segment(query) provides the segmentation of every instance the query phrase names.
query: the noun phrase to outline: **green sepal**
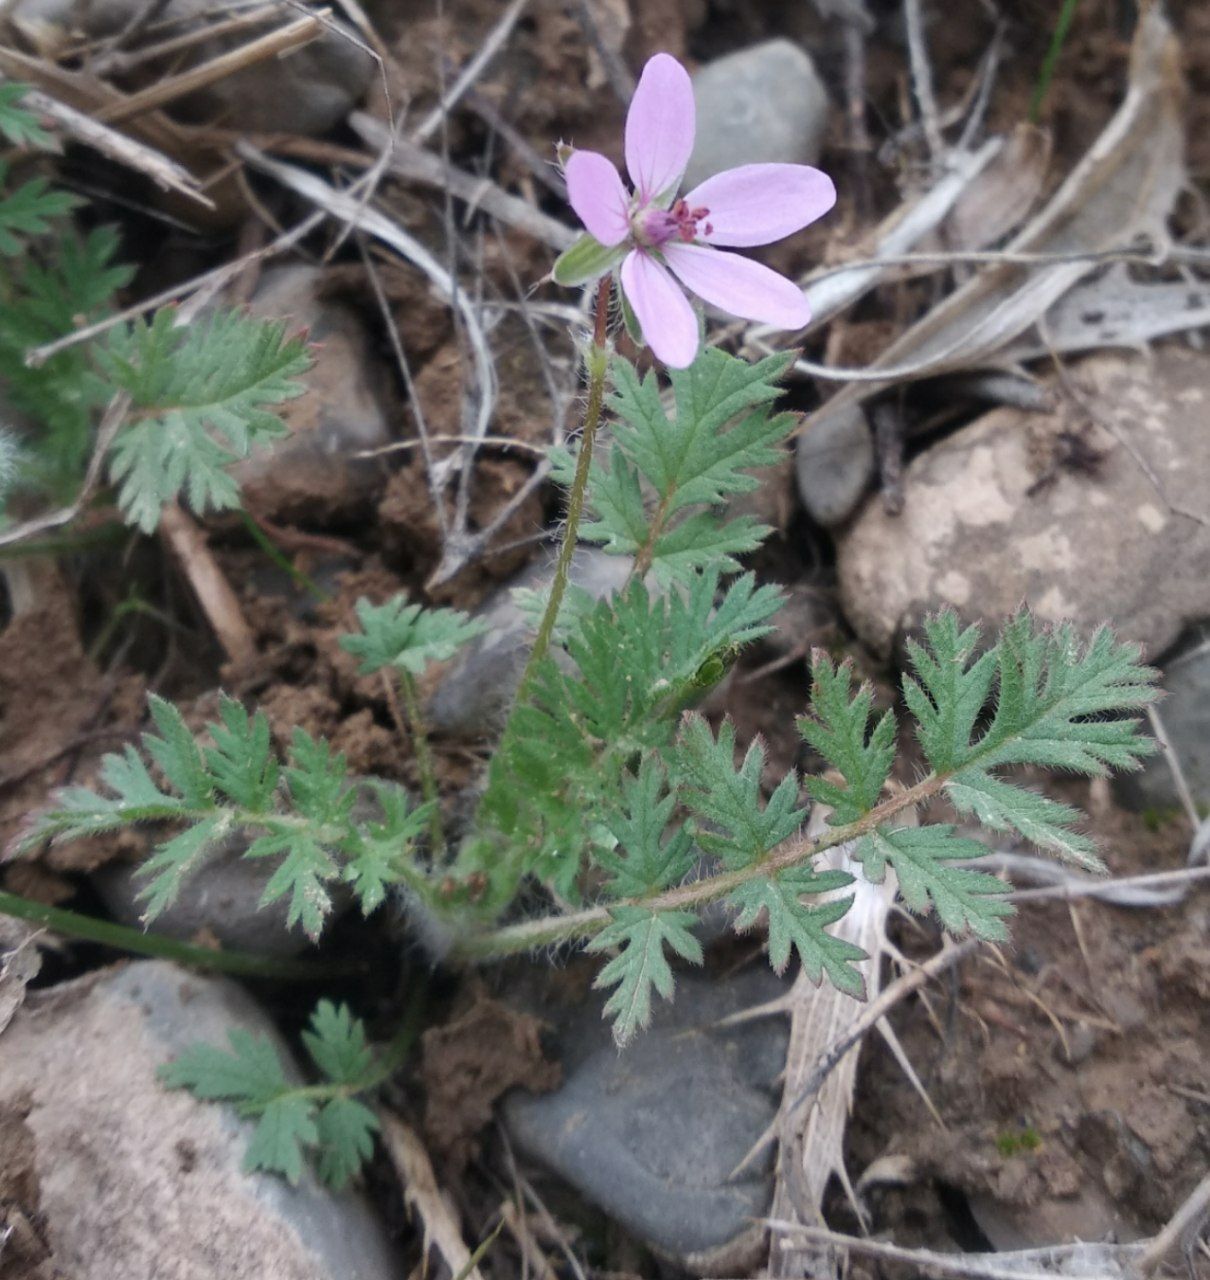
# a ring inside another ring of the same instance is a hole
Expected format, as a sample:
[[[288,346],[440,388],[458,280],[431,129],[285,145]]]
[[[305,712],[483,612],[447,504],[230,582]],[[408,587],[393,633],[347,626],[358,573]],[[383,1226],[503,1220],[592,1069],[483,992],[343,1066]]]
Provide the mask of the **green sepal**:
[[[627,242],[611,247],[603,245],[589,234],[585,233],[556,259],[551,273],[554,281],[563,287],[572,287],[586,283],[607,273],[619,264],[628,251]]]

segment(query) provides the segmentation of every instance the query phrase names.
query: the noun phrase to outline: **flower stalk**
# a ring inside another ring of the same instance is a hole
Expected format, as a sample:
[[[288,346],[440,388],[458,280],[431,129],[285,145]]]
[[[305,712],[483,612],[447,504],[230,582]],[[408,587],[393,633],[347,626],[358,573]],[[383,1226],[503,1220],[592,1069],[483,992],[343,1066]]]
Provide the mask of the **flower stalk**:
[[[537,666],[549,649],[561,604],[568,584],[592,461],[594,443],[601,416],[608,365],[607,326],[612,278],[606,274],[599,283],[596,297],[593,340],[586,359],[588,391],[585,416],[575,471],[569,494],[564,532],[546,607],[518,689],[517,702],[523,701]]]

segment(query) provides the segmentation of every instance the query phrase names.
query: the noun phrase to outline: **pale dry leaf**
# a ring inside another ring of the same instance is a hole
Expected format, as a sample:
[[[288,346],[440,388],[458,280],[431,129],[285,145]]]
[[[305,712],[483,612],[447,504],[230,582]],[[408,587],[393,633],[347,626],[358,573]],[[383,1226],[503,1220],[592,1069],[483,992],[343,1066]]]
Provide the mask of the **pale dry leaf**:
[[[995,244],[1018,227],[1032,211],[1042,192],[1052,151],[1052,138],[1050,132],[1023,121],[1015,127],[991,163],[960,196],[941,230],[946,247],[954,251],[975,251]]]
[[[1141,236],[1162,242],[1168,217],[1186,181],[1182,111],[1185,96],[1178,43],[1159,6],[1151,6],[1140,17],[1131,56],[1127,96],[1109,124],[1049,202],[1005,248],[1006,254],[1077,255],[1060,262],[1037,264],[1004,261],[984,269],[941,302],[863,370],[825,370],[807,362],[798,362],[800,372],[849,382],[807,424],[807,429],[896,383],[996,363],[1008,345],[1042,317],[1055,302],[1100,265],[1093,256]]]
[[[1048,310],[1043,321],[1044,338],[1027,335],[1008,347],[1002,355],[1007,362],[1021,362],[1052,354],[1069,354],[1120,347],[1138,350],[1160,337],[1210,326],[1210,289],[1198,283],[1173,281],[1157,282],[1135,279],[1125,264],[1117,264],[1092,281],[1078,285]]]
[[[800,971],[788,999],[791,1025],[781,1111],[778,1122],[779,1145],[772,1213],[777,1220],[821,1224],[823,1199],[829,1180],[835,1173],[856,1205],[843,1157],[844,1139],[853,1099],[861,1042],[854,1046],[830,1073],[809,1108],[795,1106],[822,1054],[842,1037],[863,1006],[829,984],[815,985]],[[833,934],[862,948],[868,957],[861,965],[870,999],[880,991],[881,960],[886,939],[886,924],[894,901],[897,882],[889,867],[881,884],[870,883],[850,857],[850,845],[841,845],[821,855],[819,869],[845,870],[854,876],[854,884],[842,894],[853,894],[853,907],[833,928]],[[771,1241],[768,1275],[779,1277],[810,1275],[824,1277],[839,1273],[838,1260],[830,1250],[774,1234]],[[816,804],[810,816],[807,835],[815,839],[827,830],[828,807]]]
[[[385,1108],[379,1108],[378,1113],[384,1143],[403,1185],[405,1202],[419,1214],[423,1226],[426,1249],[434,1245],[454,1277],[469,1280],[483,1280],[470,1251],[463,1239],[453,1208],[439,1187],[429,1155],[417,1133],[397,1115]]]
[[[41,931],[13,918],[0,917],[0,1034],[2,1034],[24,1001],[26,988],[40,970],[41,960],[37,939]]]

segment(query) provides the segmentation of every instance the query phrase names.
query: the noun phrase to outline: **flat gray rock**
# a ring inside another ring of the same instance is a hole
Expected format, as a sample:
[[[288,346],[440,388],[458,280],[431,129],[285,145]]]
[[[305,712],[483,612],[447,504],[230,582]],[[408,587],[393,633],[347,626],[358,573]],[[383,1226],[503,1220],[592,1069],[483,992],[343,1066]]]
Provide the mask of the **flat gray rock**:
[[[286,265],[267,269],[247,310],[265,320],[286,321],[290,332],[305,329],[312,346],[313,367],[300,378],[307,390],[279,408],[289,434],[258,449],[230,469],[240,485],[244,503],[251,510],[270,519],[318,521],[361,513],[381,484],[385,474],[380,462],[355,456],[388,443],[391,433],[381,369],[361,315],[349,305],[321,297],[322,269],[305,265]]]
[[[198,1040],[224,1046],[233,1027],[269,1036],[280,1051],[283,1046],[268,1019],[239,987],[225,980],[202,978],[166,962],[146,961],[112,968],[48,991],[31,993],[0,1039],[0,1107],[29,1108],[26,1123],[33,1134],[42,1214],[57,1268],[73,1280],[113,1280],[117,1277],[152,1277],[164,1280],[396,1280],[401,1265],[364,1198],[354,1193],[332,1194],[307,1170],[296,1188],[275,1177],[241,1171],[251,1124],[238,1119],[230,1106],[199,1102],[185,1091],[167,1090],[157,1081],[155,1069]]]
[[[813,164],[818,159],[830,109],[827,93],[809,54],[787,39],[776,39],[746,48],[706,64],[692,78],[697,115],[695,144],[681,188],[686,191],[714,174],[748,163],[771,162]]]
[[[1159,349],[1147,358],[1102,354],[1072,369],[1092,414],[1066,406],[1051,414],[997,409],[916,457],[905,471],[903,512],[890,517],[879,502],[869,502],[838,540],[838,569],[843,613],[866,645],[882,658],[930,612],[951,605],[965,618],[997,625],[1025,603],[1043,623],[1071,621],[1083,634],[1109,622],[1121,638],[1138,642],[1154,660],[1191,624],[1210,615],[1210,526],[1179,513],[1182,508],[1210,518],[1210,497],[1203,478],[1210,473],[1210,355],[1176,347]]]
[[[430,728],[452,734],[482,734],[500,728],[515,693],[532,644],[535,627],[512,593],[517,589],[547,591],[553,576],[554,556],[529,567],[512,582],[493,593],[474,615],[490,629],[472,644],[449,666],[431,696],[425,712]],[[622,589],[633,565],[629,557],[610,555],[593,547],[579,546],[574,553],[569,581],[597,600]]]
[[[722,1018],[779,997],[787,987],[761,963],[725,977],[680,973],[674,1003],[657,1002],[652,1026],[619,1052],[603,1017],[600,993],[571,1007],[546,1006],[533,1010],[553,1023],[565,1080],[559,1090],[539,1096],[516,1090],[504,1100],[503,1113],[510,1134],[523,1151],[552,1169],[636,1236],[699,1274],[740,1274],[759,1255],[762,1234],[753,1222],[768,1212],[771,1199],[771,1149],[735,1180],[730,1176],[775,1118],[779,1097],[777,1079],[785,1064],[789,1025],[783,1017],[762,1017],[722,1031],[713,1026]]]
[[[1165,664],[1162,683],[1165,694],[1157,709],[1168,741],[1177,759],[1196,806],[1210,806],[1210,641],[1209,637]],[[1179,809],[1181,803],[1172,770],[1163,754],[1156,753],[1139,772],[1114,774],[1113,787],[1119,801],[1135,811]]]
[[[872,484],[876,469],[876,462],[873,436],[861,406],[850,405],[830,413],[825,408],[808,429],[796,440],[795,469],[799,493],[808,514],[818,523],[826,527],[838,526],[851,516]]]

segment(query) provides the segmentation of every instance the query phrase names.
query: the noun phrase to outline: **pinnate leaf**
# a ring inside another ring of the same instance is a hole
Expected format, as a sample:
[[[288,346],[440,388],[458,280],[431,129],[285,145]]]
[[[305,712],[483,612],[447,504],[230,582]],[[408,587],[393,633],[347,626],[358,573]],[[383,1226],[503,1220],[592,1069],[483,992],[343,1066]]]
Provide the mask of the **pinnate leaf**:
[[[653,990],[667,1000],[673,997],[674,979],[665,951],[665,947],[691,964],[700,965],[703,960],[701,945],[690,931],[697,920],[693,913],[684,911],[655,911],[639,906],[617,906],[612,911],[613,921],[587,945],[590,952],[621,948],[602,969],[594,985],[599,988],[617,986],[604,1005],[604,1015],[612,1018],[614,1039],[621,1047],[650,1022]]]

